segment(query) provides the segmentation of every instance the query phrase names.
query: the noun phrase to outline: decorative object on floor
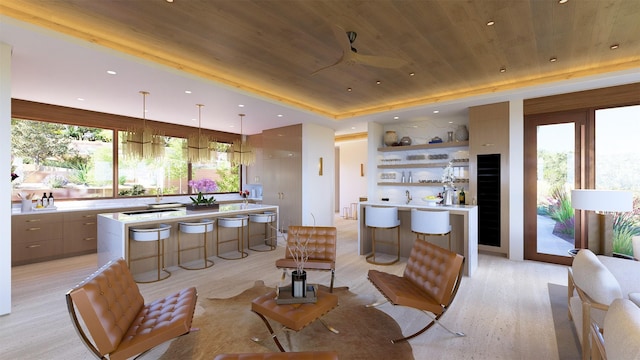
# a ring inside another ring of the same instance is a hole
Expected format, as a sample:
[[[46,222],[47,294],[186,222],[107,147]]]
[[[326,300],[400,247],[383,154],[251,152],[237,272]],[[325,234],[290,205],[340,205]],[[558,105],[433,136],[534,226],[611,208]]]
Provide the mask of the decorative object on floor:
[[[285,251],[285,257],[276,261],[276,267],[285,271],[288,269],[305,270],[310,270],[331,271],[330,293],[333,291],[333,287],[335,275],[336,248],[337,234],[336,227],[301,226],[289,226],[287,236],[287,245]],[[306,245],[308,249],[306,253],[307,257],[300,268],[293,255],[296,251],[293,249],[297,246],[300,239],[305,239]],[[282,273],[284,278],[286,273]]]
[[[598,253],[611,256],[613,251],[613,239],[606,239],[606,216],[613,213],[633,211],[633,193],[629,191],[603,190],[589,189],[576,189],[571,191],[571,204],[574,209],[588,211],[594,211],[598,214],[600,235],[599,244],[600,248]]]
[[[459,125],[456,130],[455,132],[455,136],[457,141],[467,141],[469,138],[469,133],[467,128],[466,125]]]
[[[243,134],[243,118],[246,114],[239,114],[240,118],[240,139],[233,142],[228,151],[229,152],[230,162],[234,165],[245,165],[245,166],[253,164],[255,161],[255,153],[252,146],[247,143]]]
[[[84,343],[96,357],[103,359],[120,360],[131,358],[165,342],[190,332],[197,299],[197,293],[195,287],[186,288],[170,296],[146,304],[124,260],[119,258],[106,264],[92,275],[67,292],[66,297],[67,308],[74,327]],[[156,326],[161,319],[162,326]]]
[[[368,277],[371,282],[391,304],[413,308],[421,311],[430,317],[431,321],[423,328],[410,335],[395,339],[392,343],[403,342],[423,333],[436,323],[452,334],[458,336],[465,336],[464,333],[451,331],[438,321],[446,312],[455,298],[462,279],[464,257],[458,254],[432,244],[420,239],[416,239],[412,249],[402,277],[372,269],[368,273]],[[374,303],[369,306],[377,306],[383,303]]]
[[[215,145],[211,146],[212,140],[208,135],[202,134],[201,123],[201,113],[203,104],[195,104],[198,108],[198,132],[189,135],[185,144],[186,146],[184,149],[187,157],[190,163],[207,163],[211,161],[212,149],[215,149]]]
[[[283,343],[292,351],[336,351],[341,359],[359,360],[380,359],[414,359],[409,342],[393,345],[387,340],[401,336],[401,329],[391,317],[381,311],[364,307],[370,297],[361,297],[344,288],[335,287],[334,292],[339,297],[339,306],[322,317],[325,321],[340,330],[339,336],[330,332],[319,322],[312,323],[300,332],[290,332],[279,328],[275,329],[276,334],[283,339]],[[254,286],[238,295],[227,299],[203,299],[198,303],[199,307],[192,326],[201,330],[179,338],[170,343],[162,354],[159,347],[147,355],[150,359],[172,360],[177,359],[211,359],[215,354],[248,352],[267,353],[279,352],[272,339],[268,338],[259,343],[252,341],[252,337],[263,337],[268,333],[262,321],[249,310],[252,300],[274,289],[259,281]],[[327,287],[320,285],[322,291],[328,291]]]
[[[146,121],[146,98],[149,92],[145,91],[140,91],[143,97],[143,123],[141,128],[135,127],[124,131],[122,144],[123,148],[123,155],[128,159],[138,160],[143,159],[162,159],[164,156],[165,145],[164,136],[159,130],[147,126]]]
[[[387,146],[391,146],[395,145],[398,141],[398,136],[396,132],[394,131],[386,131],[384,135],[384,144]]]

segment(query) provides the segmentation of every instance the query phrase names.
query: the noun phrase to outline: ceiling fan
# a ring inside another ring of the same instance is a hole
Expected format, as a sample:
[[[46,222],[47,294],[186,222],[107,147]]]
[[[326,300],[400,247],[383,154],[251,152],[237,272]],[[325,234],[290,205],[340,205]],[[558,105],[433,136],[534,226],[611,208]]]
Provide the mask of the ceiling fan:
[[[357,37],[357,33],[354,31],[346,31],[341,27],[337,25],[333,25],[332,28],[334,35],[342,48],[343,54],[341,58],[335,63],[317,70],[310,75],[314,75],[319,72],[341,64],[353,65],[358,64],[382,68],[397,68],[403,66],[408,62],[403,59],[383,56],[363,55],[359,54],[353,44]]]

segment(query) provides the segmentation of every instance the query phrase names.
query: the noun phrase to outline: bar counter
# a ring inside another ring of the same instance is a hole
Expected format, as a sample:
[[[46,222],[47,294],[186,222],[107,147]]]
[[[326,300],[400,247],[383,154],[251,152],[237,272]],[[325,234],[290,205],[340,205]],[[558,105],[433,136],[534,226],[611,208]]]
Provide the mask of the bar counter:
[[[439,205],[403,204],[384,202],[380,202],[360,202],[358,218],[359,223],[358,232],[358,247],[360,255],[368,255],[372,252],[371,231],[365,226],[366,212],[366,206],[397,207],[400,221],[400,257],[408,258],[416,236],[411,230],[411,209],[415,208],[420,209],[450,211],[451,237],[451,249],[465,257],[464,274],[470,277],[477,268],[478,262],[478,208],[474,205]],[[395,254],[395,250],[380,244],[376,247],[377,253]],[[375,237],[383,236],[390,239],[395,239],[395,233],[382,231]]]
[[[98,214],[98,235],[97,239],[98,263],[99,267],[116,258],[129,259],[129,227],[147,227],[152,225],[165,224],[172,225],[170,238],[165,241],[165,267],[177,266],[177,223],[181,221],[197,221],[203,219],[213,219],[221,217],[231,217],[242,214],[259,213],[267,211],[273,211],[279,216],[279,207],[274,205],[233,203],[229,204],[220,204],[218,211],[201,210],[195,211],[182,208],[172,211],[152,212],[148,210],[138,211]],[[208,254],[216,257],[215,246],[215,227],[213,233],[208,235]],[[220,237],[230,238],[235,236],[235,229],[220,229]],[[247,245],[247,237],[245,233],[245,249]],[[144,268],[135,272],[141,272],[149,269]],[[256,226],[260,231],[265,227]],[[131,247],[134,253],[135,248]]]

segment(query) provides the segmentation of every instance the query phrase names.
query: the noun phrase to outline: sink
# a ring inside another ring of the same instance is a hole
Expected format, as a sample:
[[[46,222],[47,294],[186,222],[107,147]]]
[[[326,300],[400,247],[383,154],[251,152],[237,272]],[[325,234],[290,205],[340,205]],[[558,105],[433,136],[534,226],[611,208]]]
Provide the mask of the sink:
[[[156,209],[175,208],[184,207],[185,205],[181,203],[173,202],[169,203],[160,203],[148,204],[148,208],[151,209]]]
[[[174,208],[165,208],[163,209],[157,209],[143,210],[128,212],[123,212],[123,214],[128,215],[132,215],[145,214],[154,213],[169,212],[178,211],[182,209]]]

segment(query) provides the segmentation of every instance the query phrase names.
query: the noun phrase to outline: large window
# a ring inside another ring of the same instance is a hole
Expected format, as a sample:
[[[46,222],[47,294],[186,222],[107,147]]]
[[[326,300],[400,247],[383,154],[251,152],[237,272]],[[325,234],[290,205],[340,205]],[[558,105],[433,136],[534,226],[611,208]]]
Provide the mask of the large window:
[[[188,180],[210,179],[218,183],[216,193],[235,192],[240,188],[239,168],[230,164],[226,151],[229,144],[217,143],[210,162],[199,164],[189,164],[184,149],[186,139],[178,137],[165,137],[165,155],[162,161],[146,160],[130,160],[123,156],[119,147],[114,141],[114,130],[29,120],[12,119],[12,183],[13,187],[12,200],[17,201],[23,196],[34,196],[39,199],[44,194],[52,193],[55,199],[79,199],[135,196],[178,195],[193,193]],[[113,153],[118,150],[117,169]]]
[[[621,190],[632,191],[634,195],[634,211],[625,213],[618,213],[614,215],[613,232],[613,251],[620,254],[632,255],[632,236],[640,236],[640,159],[637,149],[638,134],[640,134],[640,105],[595,110],[595,183],[597,189],[612,190]]]

